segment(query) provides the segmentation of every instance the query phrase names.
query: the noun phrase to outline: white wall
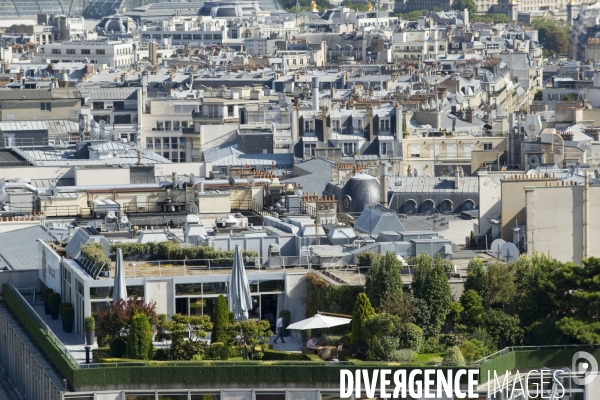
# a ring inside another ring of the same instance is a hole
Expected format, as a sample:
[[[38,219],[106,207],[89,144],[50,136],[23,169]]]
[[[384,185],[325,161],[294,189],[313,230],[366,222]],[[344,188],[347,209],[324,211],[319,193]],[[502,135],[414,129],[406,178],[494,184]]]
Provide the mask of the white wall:
[[[75,186],[90,185],[100,185],[123,184],[130,184],[130,168],[95,168],[91,169],[81,168],[74,168]]]
[[[500,181],[504,174],[481,172],[479,175],[479,230],[478,234],[483,234],[491,227],[490,220],[491,218],[499,219],[501,214],[501,183]]]
[[[61,257],[50,248],[45,242],[38,240],[38,248],[39,252],[38,265],[38,272],[39,280],[43,282],[47,287],[53,289],[54,292],[61,293]]]
[[[156,311],[158,315],[163,314],[169,314],[169,309],[170,311],[169,305],[170,301],[168,300],[173,296],[169,296],[170,289],[168,288],[172,287],[172,281],[162,280],[164,281],[157,281],[145,279],[145,302],[147,303],[156,302]]]

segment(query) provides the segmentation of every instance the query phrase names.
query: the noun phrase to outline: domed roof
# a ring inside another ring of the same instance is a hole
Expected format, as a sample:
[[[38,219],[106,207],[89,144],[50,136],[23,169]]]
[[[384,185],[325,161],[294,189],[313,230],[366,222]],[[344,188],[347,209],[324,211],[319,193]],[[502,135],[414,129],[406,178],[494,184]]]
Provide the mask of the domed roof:
[[[380,190],[380,185],[377,179],[373,176],[366,174],[358,174],[354,176],[343,186],[341,194],[342,207],[342,211],[347,212],[362,212],[365,207],[379,204]]]
[[[199,216],[192,214],[190,214],[185,217],[185,222],[189,224],[200,224],[200,220]]]
[[[135,29],[135,23],[128,17],[124,15],[119,14],[115,14],[107,18],[103,28],[105,32],[116,32],[125,33],[129,31],[127,30]]]

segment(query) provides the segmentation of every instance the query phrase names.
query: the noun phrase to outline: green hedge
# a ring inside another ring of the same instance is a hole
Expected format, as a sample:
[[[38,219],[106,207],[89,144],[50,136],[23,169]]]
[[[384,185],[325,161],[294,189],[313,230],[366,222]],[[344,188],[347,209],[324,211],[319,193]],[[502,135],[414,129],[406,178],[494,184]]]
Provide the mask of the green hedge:
[[[125,258],[141,255],[149,255],[156,259],[173,261],[177,261],[186,259],[191,260],[204,260],[208,259],[217,261],[230,262],[233,260],[234,250],[217,250],[209,246],[195,246],[183,247],[177,243],[169,241],[156,243],[115,243],[110,246],[111,253],[115,253],[117,248],[121,249]],[[257,251],[242,250],[242,257],[254,257],[258,256]]]
[[[506,371],[516,369],[528,369],[546,367],[550,368],[567,367],[571,368],[572,358],[575,352],[581,350],[586,351],[591,354],[598,360],[600,357],[600,349],[570,348],[572,349],[519,350],[511,352],[485,362],[480,368],[480,383],[486,382],[489,370],[491,379],[495,370],[499,376],[503,375]]]
[[[69,383],[73,383],[75,367],[61,352],[58,348],[50,339],[43,329],[38,327],[37,323],[29,314],[6,284],[4,284],[2,294],[4,300],[13,313],[38,345],[46,355],[49,360],[53,363],[60,373]]]

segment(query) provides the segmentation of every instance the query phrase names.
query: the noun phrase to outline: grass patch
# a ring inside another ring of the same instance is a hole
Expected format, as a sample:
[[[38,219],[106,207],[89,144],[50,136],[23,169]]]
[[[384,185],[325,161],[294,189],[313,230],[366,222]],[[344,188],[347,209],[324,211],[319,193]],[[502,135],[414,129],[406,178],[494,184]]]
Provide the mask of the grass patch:
[[[432,360],[439,357],[443,358],[444,354],[445,353],[425,353],[421,354],[417,354],[415,360],[412,362],[421,363],[427,363],[432,362]]]

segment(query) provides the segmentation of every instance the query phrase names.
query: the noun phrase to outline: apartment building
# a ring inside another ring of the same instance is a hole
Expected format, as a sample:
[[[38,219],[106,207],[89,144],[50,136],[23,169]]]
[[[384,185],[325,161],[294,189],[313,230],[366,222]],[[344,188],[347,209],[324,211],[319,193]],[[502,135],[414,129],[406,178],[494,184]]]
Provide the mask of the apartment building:
[[[69,119],[77,121],[81,112],[81,106],[82,98],[80,90],[55,88],[55,89],[0,90],[0,121],[21,121],[52,120]]]
[[[88,62],[94,64],[106,65],[110,67],[119,67],[131,65],[134,61],[134,43],[132,42],[97,40],[99,41],[73,41],[47,44],[38,48],[38,52],[34,57],[34,62],[44,62],[48,60],[53,63],[64,62]]]
[[[447,34],[445,29],[436,29],[427,29],[415,31],[394,32],[392,38],[393,45],[392,48],[392,54],[394,59],[434,59],[443,54],[446,54],[448,50],[447,45]]]

